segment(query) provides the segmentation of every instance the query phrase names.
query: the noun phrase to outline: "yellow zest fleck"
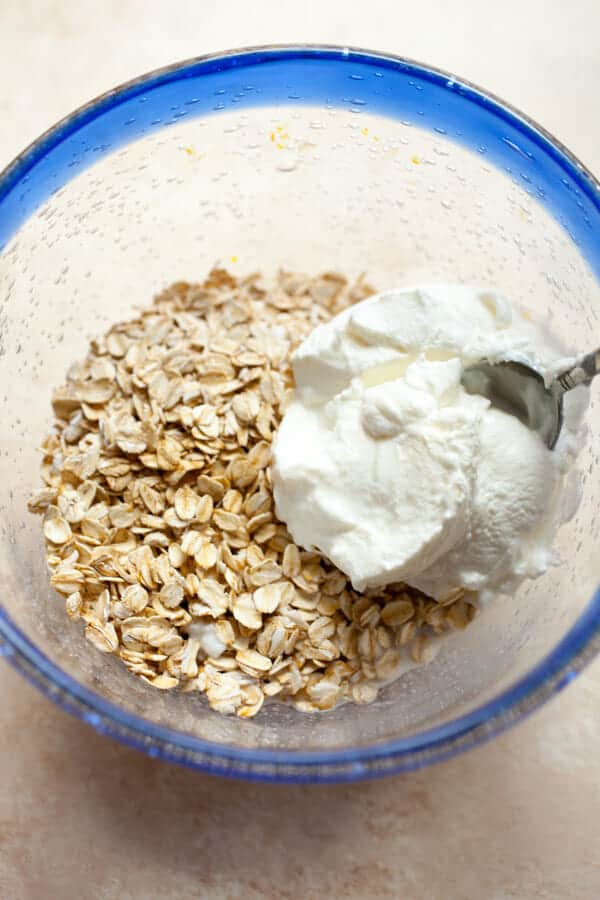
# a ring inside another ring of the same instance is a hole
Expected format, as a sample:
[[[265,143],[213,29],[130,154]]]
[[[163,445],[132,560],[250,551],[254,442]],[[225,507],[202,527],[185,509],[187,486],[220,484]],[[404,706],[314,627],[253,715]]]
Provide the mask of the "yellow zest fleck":
[[[377,135],[373,136],[373,140],[375,141],[379,141],[380,140],[379,136],[375,136]]]
[[[183,148],[186,154],[192,156],[194,153],[193,148],[188,146]]]
[[[230,260],[232,263],[236,263],[238,261],[238,257],[236,255],[232,255],[230,258]]]
[[[277,149],[285,149],[285,145],[281,143],[277,143]]]
[[[419,165],[421,161],[417,155],[413,156],[411,160],[413,164],[418,165]]]
[[[273,143],[275,140],[275,134],[273,131],[270,135],[270,139]]]
[[[361,130],[361,133],[366,136],[367,134],[368,136],[369,131],[367,127],[363,127]]]

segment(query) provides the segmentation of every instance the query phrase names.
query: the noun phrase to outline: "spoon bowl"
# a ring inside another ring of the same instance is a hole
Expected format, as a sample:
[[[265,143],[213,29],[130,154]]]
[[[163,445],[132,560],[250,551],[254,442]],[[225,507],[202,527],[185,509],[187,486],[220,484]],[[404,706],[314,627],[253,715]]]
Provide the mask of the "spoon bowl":
[[[512,361],[493,363],[483,361],[466,368],[461,379],[464,388],[470,394],[479,394],[490,400],[491,405],[502,411],[513,415],[529,428],[538,432],[545,444],[552,450],[556,444],[562,425],[562,396],[558,396],[546,385],[542,376],[537,372],[524,364]]]
[[[529,428],[537,432],[550,450],[556,446],[563,422],[563,394],[581,384],[589,384],[600,369],[600,349],[580,357],[555,374],[552,380],[546,381],[540,373],[523,363],[514,361],[504,361],[493,363],[483,360],[465,369],[461,381],[466,391],[471,394],[478,394],[486,397],[495,408],[513,415]]]

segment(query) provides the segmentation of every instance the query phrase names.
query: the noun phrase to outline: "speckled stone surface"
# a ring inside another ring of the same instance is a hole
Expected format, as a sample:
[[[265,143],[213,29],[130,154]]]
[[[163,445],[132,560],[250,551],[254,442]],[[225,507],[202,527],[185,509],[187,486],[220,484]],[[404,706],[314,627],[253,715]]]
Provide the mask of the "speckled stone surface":
[[[553,702],[515,730],[462,757],[415,774],[367,784],[320,788],[263,786],[216,779],[154,761],[103,738],[51,705],[3,664],[0,670],[0,900],[213,900],[389,898],[412,900],[589,900],[600,895],[600,661]],[[0,166],[59,117],[101,91],[142,71],[209,50],[275,41],[324,41],[388,49],[453,70],[508,99],[554,132],[598,173],[600,169],[600,56],[598,46],[600,7],[596,0],[532,0],[489,5],[472,0],[410,4],[377,0],[356,4],[322,1],[264,3],[253,9],[237,0],[214,5],[123,0],[100,4],[67,0],[0,3]]]

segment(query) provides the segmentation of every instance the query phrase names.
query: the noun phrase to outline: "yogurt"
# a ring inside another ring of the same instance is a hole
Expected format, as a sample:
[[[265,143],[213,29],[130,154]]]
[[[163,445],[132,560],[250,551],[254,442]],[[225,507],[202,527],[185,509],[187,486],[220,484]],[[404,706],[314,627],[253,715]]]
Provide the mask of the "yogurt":
[[[539,576],[554,560],[551,547],[562,480],[578,443],[577,434],[588,390],[582,386],[567,396],[565,422],[558,445],[552,452],[517,418],[491,407],[484,397],[468,394],[460,384],[463,368],[480,360],[520,360],[544,374],[555,368],[561,353],[543,330],[493,292],[465,286],[438,284],[385,292],[364,300],[314,330],[293,356],[296,395],[285,415],[274,443],[272,469],[277,515],[284,521],[298,545],[321,552],[348,576],[354,588],[360,591],[402,581],[438,599],[457,587],[481,593],[512,589],[522,578]]]

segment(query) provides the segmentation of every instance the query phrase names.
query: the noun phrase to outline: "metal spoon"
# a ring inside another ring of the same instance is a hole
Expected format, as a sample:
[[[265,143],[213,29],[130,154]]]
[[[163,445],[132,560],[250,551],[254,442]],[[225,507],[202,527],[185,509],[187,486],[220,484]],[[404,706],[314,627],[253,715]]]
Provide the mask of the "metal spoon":
[[[600,348],[579,358],[574,365],[557,374],[551,383],[546,385],[542,376],[527,365],[512,361],[493,363],[484,360],[465,369],[461,381],[466,391],[471,394],[479,394],[489,399],[493,406],[516,417],[531,429],[537,431],[550,450],[554,448],[561,430],[563,418],[562,396],[568,391],[581,384],[588,384],[600,370]]]

